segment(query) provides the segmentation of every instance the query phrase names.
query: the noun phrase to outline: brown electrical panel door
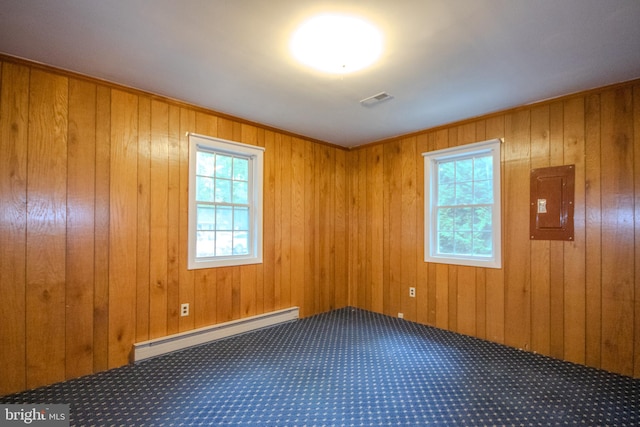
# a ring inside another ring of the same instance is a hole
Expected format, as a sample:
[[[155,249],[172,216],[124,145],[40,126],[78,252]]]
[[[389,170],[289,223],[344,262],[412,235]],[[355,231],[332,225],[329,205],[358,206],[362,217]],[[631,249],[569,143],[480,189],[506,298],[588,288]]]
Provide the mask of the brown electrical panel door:
[[[533,169],[530,178],[530,235],[532,240],[565,240],[572,241],[574,237],[574,192],[575,170],[574,165]]]

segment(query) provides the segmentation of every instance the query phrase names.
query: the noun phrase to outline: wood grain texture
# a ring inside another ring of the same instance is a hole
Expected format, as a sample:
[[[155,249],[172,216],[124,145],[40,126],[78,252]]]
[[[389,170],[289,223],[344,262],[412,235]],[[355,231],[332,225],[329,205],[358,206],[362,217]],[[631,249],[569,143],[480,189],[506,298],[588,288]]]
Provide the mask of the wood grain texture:
[[[95,210],[95,259],[94,290],[94,340],[94,373],[108,368],[109,340],[109,261],[110,221],[110,166],[111,144],[111,91],[103,86],[98,86],[96,100],[96,152],[95,189],[96,193]]]
[[[0,384],[0,395],[16,392],[26,388],[26,348],[25,344],[26,328],[26,273],[27,181],[28,113],[30,70],[26,67],[1,62],[0,75],[0,171],[0,207],[0,291],[3,296],[3,303],[0,307],[0,366],[5,367]]]
[[[96,86],[91,83],[71,79],[69,83],[69,121],[68,125],[66,228],[67,238],[66,251],[66,310],[65,317],[66,339],[66,377],[76,377],[93,373],[93,314],[95,263],[95,180],[96,158]]]
[[[531,338],[531,350],[544,354],[550,354],[550,304],[551,300],[550,293],[550,242],[543,240],[531,240],[531,319],[532,323]],[[531,169],[549,167],[550,157],[550,128],[549,117],[550,113],[549,106],[545,105],[532,110],[531,115]]]
[[[132,343],[135,339],[136,319],[136,287],[131,285],[137,281],[137,190],[138,114],[138,97],[132,94],[113,90],[111,100],[111,112],[110,198],[109,273],[109,349],[108,362],[110,369],[128,363]]]
[[[126,364],[134,342],[275,310],[286,305],[299,305],[303,317],[348,304],[393,316],[402,311],[410,319],[628,375],[640,376],[640,264],[636,241],[640,223],[637,168],[640,156],[640,91],[638,81],[493,115],[347,151],[155,97],[37,67],[3,61],[0,72],[0,286],[6,302],[0,309],[0,364],[12,367],[0,380],[0,395]],[[188,131],[265,147],[264,262],[260,265],[187,271]],[[424,187],[423,152],[493,138],[502,138],[503,269],[485,269],[424,263]],[[530,242],[528,233],[528,175],[531,167],[576,164],[575,242]],[[190,303],[191,315],[180,318],[177,311],[181,302]],[[410,284],[417,288],[417,298],[407,297]]]
[[[561,241],[549,241],[550,318],[550,334],[549,343],[550,347],[549,354],[554,357],[558,358],[562,358],[564,354],[564,302],[565,298],[564,291],[564,250],[565,244]],[[564,122],[564,107],[562,102],[554,102],[549,105],[550,111],[550,145],[549,150],[550,166],[558,166],[564,164],[563,158]]]
[[[137,261],[136,272],[137,276],[136,285],[136,341],[147,341],[150,337],[150,294],[151,238],[151,160],[152,156],[151,103],[150,98],[140,97],[138,107],[138,144],[137,175],[137,252],[136,257]]]
[[[195,309],[195,297],[194,270],[187,270],[188,232],[188,192],[189,186],[188,163],[189,150],[187,133],[195,131],[196,116],[194,112],[181,107],[180,112],[179,149],[179,231],[179,243],[178,262],[179,276],[178,295],[180,304],[185,303],[189,304],[191,310]],[[195,315],[181,316],[179,319],[179,332],[195,329]]]
[[[585,340],[586,358],[585,362],[588,366],[599,367],[601,362],[601,298],[602,294],[601,233],[601,222],[602,218],[600,161],[601,145],[601,124],[600,95],[592,94],[586,98],[585,113],[585,153],[591,153],[585,156],[585,218],[586,248],[585,263],[586,291],[586,333]]]
[[[506,285],[505,294],[505,315],[508,320],[505,324],[505,343],[517,348],[530,349],[531,337],[530,280],[530,250],[528,229],[525,225],[528,218],[529,208],[529,200],[527,192],[522,190],[527,188],[529,183],[530,155],[530,112],[526,110],[510,114],[505,117],[504,170],[504,181],[503,218],[506,233],[504,248],[505,257],[503,261]]]
[[[146,262],[149,266],[149,326],[149,338],[167,336],[168,285],[167,275],[168,269],[168,233],[169,229],[168,216],[168,173],[169,145],[168,141],[169,109],[167,104],[153,100],[151,104],[151,135],[150,158],[150,176],[149,187],[150,203],[148,215],[149,229],[149,258]]]
[[[34,69],[31,73],[29,93],[29,111],[27,180],[26,287],[26,357],[27,363],[26,384],[28,388],[64,379],[66,366],[65,335],[66,271],[66,208],[68,101],[68,79]]]
[[[628,375],[633,375],[634,277],[634,243],[631,237],[634,235],[633,158],[633,117],[631,108],[632,92],[630,87],[604,92],[602,96],[602,145],[601,167],[602,207],[602,246],[602,368]]]

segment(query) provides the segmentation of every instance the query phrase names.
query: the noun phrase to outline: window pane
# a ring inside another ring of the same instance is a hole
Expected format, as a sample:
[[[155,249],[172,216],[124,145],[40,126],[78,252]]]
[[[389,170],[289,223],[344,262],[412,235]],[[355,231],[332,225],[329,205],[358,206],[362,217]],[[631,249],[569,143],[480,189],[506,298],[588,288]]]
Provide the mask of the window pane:
[[[214,161],[215,155],[212,153],[198,151],[196,155],[197,156],[196,163],[196,174],[199,175],[213,176],[214,170]]]
[[[196,257],[210,257],[215,255],[215,232],[209,231],[198,231],[196,234]]]
[[[197,226],[197,230],[215,230],[215,207],[209,206],[197,206],[197,220],[196,222]]]
[[[248,247],[249,247],[248,240],[248,234],[245,230],[240,232],[233,232],[233,255],[245,255],[249,254]]]
[[[471,231],[472,229],[473,212],[473,208],[455,208],[455,219],[454,226],[456,231]]]
[[[492,203],[493,199],[492,180],[483,180],[474,182],[474,193],[473,198],[475,203],[479,204]]]
[[[454,232],[439,232],[438,235],[438,243],[437,245],[439,254],[454,254]]]
[[[234,158],[233,161],[233,179],[241,181],[248,181],[248,177],[249,163],[248,159]]]
[[[440,185],[454,182],[455,178],[455,162],[448,162],[444,163],[440,163],[438,166],[438,184]]]
[[[236,207],[234,210],[234,221],[233,230],[249,230],[249,208],[240,207]]]
[[[473,192],[472,194],[473,182],[459,182],[455,184],[455,205],[466,204],[471,204],[473,201]]]
[[[456,232],[454,239],[454,253],[458,255],[466,255],[472,253],[472,241],[473,233],[469,231],[470,232]]]
[[[455,184],[444,184],[439,186],[438,191],[438,206],[449,206],[455,204]]]
[[[448,231],[452,232],[454,229],[454,216],[455,208],[439,208],[438,211],[438,225],[437,227],[438,231]]]
[[[455,179],[457,182],[464,181],[471,181],[473,178],[473,159],[465,159],[463,160],[459,160],[455,162]]]
[[[229,231],[216,231],[215,250],[215,256],[227,256],[232,255],[232,243],[233,233]]]
[[[209,201],[207,202],[213,201],[213,179],[205,177],[198,176],[196,179],[196,200],[199,201]]]
[[[232,175],[232,157],[218,154],[216,155],[216,159],[215,176],[218,178],[222,178],[231,179]]]
[[[474,180],[491,180],[493,177],[493,160],[491,156],[487,156],[485,157],[479,157],[474,159]]]
[[[483,207],[476,207],[473,209],[474,213],[473,222],[473,231],[491,231],[492,227],[492,211],[491,207],[485,206]]]
[[[475,255],[488,256],[492,256],[492,236],[490,231],[486,232],[478,232],[474,233],[473,251]]]
[[[248,182],[234,181],[233,184],[233,203],[240,204],[248,204]]]
[[[231,203],[231,183],[232,181],[224,179],[215,179],[215,203]]]
[[[233,222],[233,208],[228,206],[217,206],[216,225],[216,229],[225,231],[228,230],[232,230]]]

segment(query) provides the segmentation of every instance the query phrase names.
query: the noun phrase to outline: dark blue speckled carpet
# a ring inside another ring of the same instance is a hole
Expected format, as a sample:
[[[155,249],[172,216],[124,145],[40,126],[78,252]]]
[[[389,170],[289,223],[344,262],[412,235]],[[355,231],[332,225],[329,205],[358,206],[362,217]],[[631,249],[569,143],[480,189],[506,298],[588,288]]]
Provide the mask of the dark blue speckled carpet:
[[[560,425],[625,426],[640,425],[640,381],[520,351],[492,343],[353,308],[346,308],[230,338],[121,368],[1,398],[0,403],[70,403],[72,426],[147,426],[240,425],[282,426],[523,425]]]

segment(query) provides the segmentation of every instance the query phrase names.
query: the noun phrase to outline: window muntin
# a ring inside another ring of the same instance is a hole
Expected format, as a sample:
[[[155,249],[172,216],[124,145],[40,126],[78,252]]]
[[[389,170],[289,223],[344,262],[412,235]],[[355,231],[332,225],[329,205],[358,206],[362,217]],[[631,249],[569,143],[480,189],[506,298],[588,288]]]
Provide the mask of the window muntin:
[[[470,145],[424,153],[425,163],[425,261],[442,263],[501,268],[500,207],[500,140],[492,140]]]
[[[189,134],[190,142],[189,243],[189,269],[259,263],[262,262],[262,192],[263,148],[198,135]]]

